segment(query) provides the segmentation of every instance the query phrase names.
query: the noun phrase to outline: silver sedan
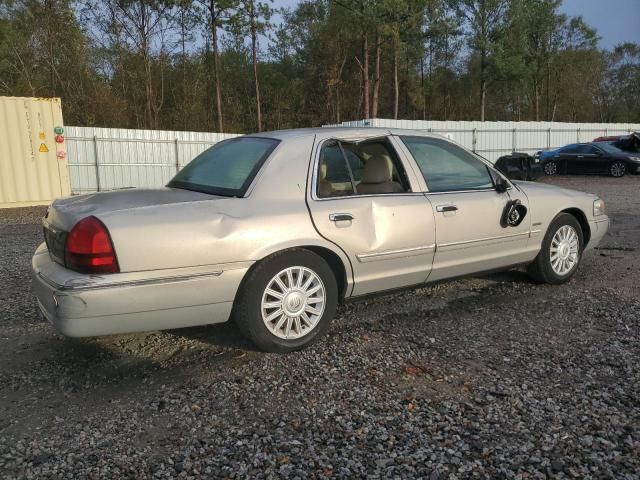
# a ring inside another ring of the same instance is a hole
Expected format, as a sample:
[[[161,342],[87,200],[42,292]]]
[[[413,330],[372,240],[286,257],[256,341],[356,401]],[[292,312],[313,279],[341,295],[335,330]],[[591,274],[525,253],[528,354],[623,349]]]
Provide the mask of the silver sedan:
[[[79,337],[184,327],[235,320],[243,332],[262,350],[282,352],[300,348],[320,337],[327,329],[339,301],[481,272],[525,266],[535,281],[559,284],[568,281],[575,273],[584,252],[598,244],[609,227],[602,200],[593,195],[537,183],[508,181],[488,162],[445,138],[410,130],[322,128],[270,132],[239,137],[216,144],[189,163],[165,188],[151,190],[135,189],[84,195],[53,201],[44,220],[45,243],[36,250],[32,265],[35,293],[44,316],[64,335]]]

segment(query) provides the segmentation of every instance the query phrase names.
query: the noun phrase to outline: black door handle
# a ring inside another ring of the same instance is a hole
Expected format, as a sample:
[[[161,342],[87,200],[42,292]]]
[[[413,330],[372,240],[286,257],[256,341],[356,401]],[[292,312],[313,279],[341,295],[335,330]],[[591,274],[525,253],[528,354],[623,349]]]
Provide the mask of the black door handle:
[[[331,221],[335,222],[342,221],[350,221],[354,219],[353,215],[349,213],[333,213],[329,215],[330,222]]]
[[[457,211],[458,209],[458,207],[454,205],[439,205],[435,207],[438,212],[448,212]]]

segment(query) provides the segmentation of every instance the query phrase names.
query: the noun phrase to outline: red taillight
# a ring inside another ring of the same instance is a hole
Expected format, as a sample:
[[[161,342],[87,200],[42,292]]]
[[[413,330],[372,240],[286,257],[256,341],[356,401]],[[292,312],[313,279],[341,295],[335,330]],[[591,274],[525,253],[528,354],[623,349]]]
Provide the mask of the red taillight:
[[[118,273],[119,269],[111,238],[105,226],[95,217],[90,216],[79,221],[72,229],[67,236],[65,250],[65,264],[68,268],[85,273]]]

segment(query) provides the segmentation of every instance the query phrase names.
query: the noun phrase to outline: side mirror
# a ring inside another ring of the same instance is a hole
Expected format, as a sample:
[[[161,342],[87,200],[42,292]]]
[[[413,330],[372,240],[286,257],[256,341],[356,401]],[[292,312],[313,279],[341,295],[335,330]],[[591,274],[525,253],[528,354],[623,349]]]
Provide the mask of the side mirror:
[[[507,181],[501,176],[497,176],[496,180],[495,181],[495,188],[497,192],[501,194],[506,192],[508,189],[509,185]]]

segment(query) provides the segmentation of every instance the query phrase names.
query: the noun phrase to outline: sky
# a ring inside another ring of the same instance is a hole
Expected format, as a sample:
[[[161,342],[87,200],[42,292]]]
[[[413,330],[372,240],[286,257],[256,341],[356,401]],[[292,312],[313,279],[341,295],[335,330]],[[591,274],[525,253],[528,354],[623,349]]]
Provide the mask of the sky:
[[[640,0],[564,0],[560,11],[571,16],[582,16],[586,23],[595,28],[601,38],[600,43],[601,48],[610,49],[619,43],[628,42],[640,43]]]
[[[600,37],[600,48],[609,49],[620,43],[627,42],[640,43],[640,0],[562,0],[561,12],[571,16],[582,16],[587,24],[596,28]],[[273,7],[293,7],[299,2],[295,0],[274,0]]]

